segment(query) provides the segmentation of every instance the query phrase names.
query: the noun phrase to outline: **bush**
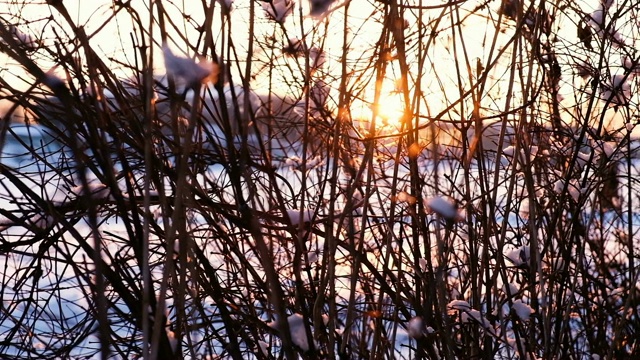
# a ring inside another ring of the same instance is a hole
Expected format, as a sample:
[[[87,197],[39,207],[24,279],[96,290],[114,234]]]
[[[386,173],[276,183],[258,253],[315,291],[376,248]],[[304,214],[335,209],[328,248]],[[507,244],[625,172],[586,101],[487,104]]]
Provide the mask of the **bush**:
[[[0,134],[0,240],[1,278],[0,353],[12,358],[365,358],[571,358],[630,358],[638,355],[637,235],[638,231],[637,104],[636,4],[605,2],[592,7],[576,2],[449,3],[316,1],[298,3],[274,0],[270,2],[153,2],[149,8],[134,2],[104,2],[85,15],[86,4],[55,1],[33,5],[9,0],[0,16],[0,48],[7,64],[0,71],[0,94],[5,105]]]

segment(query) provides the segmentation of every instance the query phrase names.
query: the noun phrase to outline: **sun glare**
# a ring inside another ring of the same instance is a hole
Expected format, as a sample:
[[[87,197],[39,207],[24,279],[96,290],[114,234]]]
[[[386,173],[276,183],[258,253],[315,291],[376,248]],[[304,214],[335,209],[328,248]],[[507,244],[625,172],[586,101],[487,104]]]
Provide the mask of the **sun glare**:
[[[388,128],[393,131],[394,130],[399,131],[401,127],[401,123],[405,108],[404,102],[400,95],[396,93],[388,93],[383,95],[382,95],[378,104],[374,104],[375,110],[377,110],[378,119],[381,121],[378,128]]]
[[[372,121],[375,121],[375,135],[393,135],[401,132],[402,119],[404,112],[404,102],[400,94],[392,93],[382,93],[377,103],[369,103],[363,100],[355,101],[350,108],[350,113],[354,127],[363,134],[370,134]]]

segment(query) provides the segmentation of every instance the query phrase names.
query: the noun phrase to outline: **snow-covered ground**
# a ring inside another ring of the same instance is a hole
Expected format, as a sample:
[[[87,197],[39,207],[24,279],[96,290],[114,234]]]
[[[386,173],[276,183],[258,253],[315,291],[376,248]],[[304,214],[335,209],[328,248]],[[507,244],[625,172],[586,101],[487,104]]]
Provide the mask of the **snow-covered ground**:
[[[470,180],[470,194],[481,194],[481,167],[473,162],[465,172],[460,163],[442,162],[437,166],[425,158],[420,161],[421,176],[441,179],[437,188],[426,188],[423,194],[425,215],[431,235],[417,247],[410,241],[415,230],[409,210],[416,198],[408,193],[409,173],[404,163],[400,163],[395,188],[389,178],[398,162],[388,159],[370,174],[377,184],[376,191],[367,201],[369,211],[376,211],[361,222],[364,193],[356,192],[352,198],[340,197],[333,207],[335,214],[348,214],[353,223],[342,231],[340,242],[361,241],[367,266],[354,272],[351,252],[341,245],[335,255],[336,336],[342,336],[349,312],[370,313],[369,301],[376,299],[383,304],[381,316],[381,325],[395,334],[394,351],[401,357],[411,357],[417,338],[433,336],[435,325],[424,321],[408,299],[399,304],[385,295],[371,295],[359,278],[381,273],[391,264],[410,283],[434,271],[445,275],[451,301],[445,310],[460,329],[477,326],[505,343],[502,354],[507,358],[518,352],[510,313],[523,323],[538,315],[530,304],[532,296],[543,302],[545,295],[531,292],[517,284],[531,259],[531,245],[526,234],[530,222],[529,200],[544,207],[545,197],[556,196],[564,190],[557,179],[550,187],[530,196],[523,190],[516,190],[511,203],[507,202],[508,186],[525,189],[524,176],[513,175],[512,154],[508,152],[497,165],[498,173],[494,178],[495,158],[487,158],[485,179],[497,179],[495,208],[482,209],[480,197],[467,199],[455,191]],[[20,220],[15,221],[3,216],[2,240],[9,242],[26,241],[0,257],[0,265],[4,270],[3,306],[6,310],[0,323],[0,336],[23,347],[4,346],[5,355],[43,354],[52,348],[71,347],[70,356],[91,356],[97,348],[91,291],[93,265],[80,243],[92,237],[86,215],[69,216],[66,220],[42,217],[36,210],[24,211],[27,195],[6,176],[2,176],[2,207]],[[258,212],[264,212],[265,239],[269,244],[283,287],[294,289],[296,275],[305,283],[316,281],[327,261],[325,238],[308,231],[307,225],[320,231],[326,230],[328,217],[338,226],[338,217],[328,213],[328,204],[322,201],[332,192],[325,172],[335,164],[333,160],[308,159],[303,183],[300,154],[295,151],[278,162],[279,192],[291,201],[285,210],[272,209],[266,196],[271,186],[257,170],[248,178],[255,183],[254,189],[244,188],[246,198],[256,191],[263,194],[252,202]],[[42,128],[17,126],[14,131],[24,143],[44,144],[36,158],[27,154],[19,139],[9,138],[3,150],[2,164],[21,169],[20,180],[40,197],[61,206],[84,192],[68,183],[68,169],[56,172],[56,165],[69,155],[48,139]],[[187,214],[193,244],[207,253],[210,264],[229,282],[237,263],[257,271],[247,278],[259,282],[264,281],[263,265],[254,249],[255,238],[241,233],[239,228],[222,217],[212,225],[210,216],[193,207]],[[469,256],[479,256],[488,251],[492,257],[487,264],[496,267],[498,256],[503,258],[507,275],[497,277],[496,289],[508,289],[494,295],[498,304],[489,309],[485,303],[469,303]],[[119,215],[105,211],[98,219],[106,263],[127,266],[130,276],[140,276],[140,265],[134,259]],[[274,315],[262,293],[252,291],[256,283],[224,283],[238,303],[251,306],[253,319],[273,327]],[[211,190],[211,200],[234,205],[236,200],[227,167],[217,163],[196,178],[203,188]],[[215,299],[192,293],[184,304],[195,312],[187,318],[195,324],[201,317],[223,327]],[[492,235],[489,244],[481,244],[470,238],[468,225],[481,221],[490,213],[499,227],[507,225],[506,236]],[[134,325],[126,322],[116,311],[130,312],[123,300],[111,294],[113,329],[117,335],[135,342]],[[308,241],[304,260],[309,269],[300,273],[291,260],[297,250],[294,242],[282,240],[290,237],[287,223],[305,228],[299,235]],[[208,335],[203,329],[195,329],[188,334],[192,354],[224,352],[224,343],[215,341],[196,344]],[[165,260],[162,239],[151,235],[152,280],[158,285],[162,283]],[[293,343],[304,349],[308,346],[304,321],[314,330],[313,321],[293,312],[289,318]],[[614,232],[605,236],[602,251],[615,262],[626,263],[625,244],[616,240]],[[95,177],[90,177],[92,199],[109,201],[109,194]],[[249,351],[268,351],[277,344],[277,336],[266,332],[256,349],[245,346]],[[215,241],[221,232],[236,233],[239,247],[230,253],[226,243]],[[562,269],[564,263],[547,252],[541,259],[544,269]],[[566,201],[590,203],[591,192],[581,190],[576,196],[569,187]],[[167,291],[166,310],[169,320],[175,315],[175,300],[171,288]],[[599,220],[624,231],[625,222],[609,214]],[[637,160],[632,160],[632,175],[622,177],[620,189],[628,188],[627,179],[637,177]],[[30,238],[61,232],[55,244],[47,244],[46,236],[29,244]],[[166,228],[160,207],[152,205],[157,226]],[[300,208],[297,200],[303,190],[308,198],[308,208]],[[589,264],[593,255],[571,252],[584,264]],[[582,213],[587,224],[595,216],[587,205]],[[621,191],[621,204],[629,203],[628,192]],[[178,255],[183,244],[175,242],[174,250]],[[389,227],[393,206],[395,215],[394,225]],[[637,232],[639,228],[634,220],[631,231]],[[451,232],[448,227],[457,222],[456,231]],[[389,261],[389,254],[396,254],[397,259]],[[77,233],[73,234],[65,226],[72,226]],[[503,320],[490,322],[488,318],[497,317]],[[555,240],[546,246],[559,247]],[[623,175],[626,168],[623,162],[620,168]],[[549,236],[541,230],[539,237]],[[570,270],[579,263],[571,262]],[[621,290],[610,288],[611,294]]]

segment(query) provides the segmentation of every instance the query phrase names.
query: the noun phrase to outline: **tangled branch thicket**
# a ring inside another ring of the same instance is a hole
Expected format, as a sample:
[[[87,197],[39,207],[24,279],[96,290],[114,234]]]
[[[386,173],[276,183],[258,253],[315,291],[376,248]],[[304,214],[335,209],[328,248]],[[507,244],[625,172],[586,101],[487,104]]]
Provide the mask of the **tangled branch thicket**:
[[[456,2],[388,1],[153,1],[103,2],[86,14],[69,1],[46,1],[46,5],[3,0],[0,16],[0,94],[2,103],[0,181],[0,353],[2,358],[274,358],[619,359],[639,356],[640,327],[637,259],[639,195],[637,149],[639,46],[638,1],[478,1]]]

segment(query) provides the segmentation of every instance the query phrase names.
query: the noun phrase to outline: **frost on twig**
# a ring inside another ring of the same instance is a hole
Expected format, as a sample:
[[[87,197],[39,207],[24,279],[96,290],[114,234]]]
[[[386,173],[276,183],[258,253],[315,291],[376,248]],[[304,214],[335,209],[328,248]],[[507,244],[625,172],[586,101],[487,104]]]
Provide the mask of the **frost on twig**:
[[[610,83],[602,85],[600,96],[601,99],[615,106],[620,105],[628,105],[631,97],[631,87],[628,81],[628,75],[617,74],[617,75],[612,76]]]
[[[175,55],[166,43],[162,47],[167,74],[183,82],[188,87],[192,87],[198,84],[210,81],[216,83],[219,72],[219,66],[214,62],[202,59],[198,62],[191,58],[183,57]]]
[[[28,34],[23,32],[15,26],[11,24],[8,24],[7,27],[12,37],[18,44],[20,46],[29,51],[33,51],[37,50],[40,45],[39,41],[35,39],[35,38]]]
[[[461,321],[463,323],[476,323],[482,326],[488,332],[495,335],[491,324],[486,317],[482,315],[480,311],[472,308],[468,302],[463,300],[453,300],[447,304],[447,309],[454,312],[456,311],[459,312]]]
[[[425,200],[425,204],[428,210],[438,215],[444,219],[448,221],[458,221],[463,218],[461,214],[453,201],[440,196],[436,196]]]
[[[527,244],[519,247],[506,250],[504,254],[507,259],[508,260],[517,267],[524,267],[528,266],[530,260],[531,254],[530,248]]]
[[[310,345],[308,341],[305,324],[304,317],[300,314],[296,313],[291,315],[287,318],[288,323],[292,342],[304,352],[308,352],[310,349]],[[267,323],[267,325],[272,328],[277,330],[280,326],[278,320]]]
[[[306,162],[298,156],[291,156],[285,159],[285,165],[289,166],[293,170],[297,170],[299,171],[303,169],[310,170],[318,167],[324,165],[324,161],[319,155],[312,158],[306,160]]]
[[[519,299],[518,299],[514,301],[511,308],[514,313],[523,321],[527,321],[531,318],[531,314],[535,312],[533,308]]]
[[[424,319],[420,316],[416,316],[411,318],[407,325],[407,329],[409,336],[415,339],[420,339],[426,334],[430,334],[434,332],[433,328],[429,326],[425,326]]]
[[[296,226],[301,223],[306,224],[304,223],[309,223],[312,219],[314,215],[314,210],[308,210],[290,209],[286,209],[286,213],[292,225]]]
[[[33,227],[40,230],[43,230],[48,228],[55,224],[55,219],[50,215],[39,212],[37,212],[27,217],[25,217],[16,221],[6,218],[0,219],[0,231],[3,231],[15,226],[29,227]]]
[[[104,199],[110,196],[111,192],[107,185],[100,183],[90,183],[86,188],[81,185],[70,188],[70,194],[77,196],[81,196],[85,195],[85,193],[93,199]]]
[[[282,24],[291,13],[293,12],[294,2],[289,0],[274,0],[267,2],[262,2],[262,6],[264,10],[267,17],[272,20]]]
[[[622,35],[611,22],[616,21],[614,16],[615,12],[610,10],[613,4],[613,1],[603,1],[595,11],[587,15],[585,21],[598,36],[602,39],[610,39],[613,47],[617,48],[625,45],[625,40]]]

